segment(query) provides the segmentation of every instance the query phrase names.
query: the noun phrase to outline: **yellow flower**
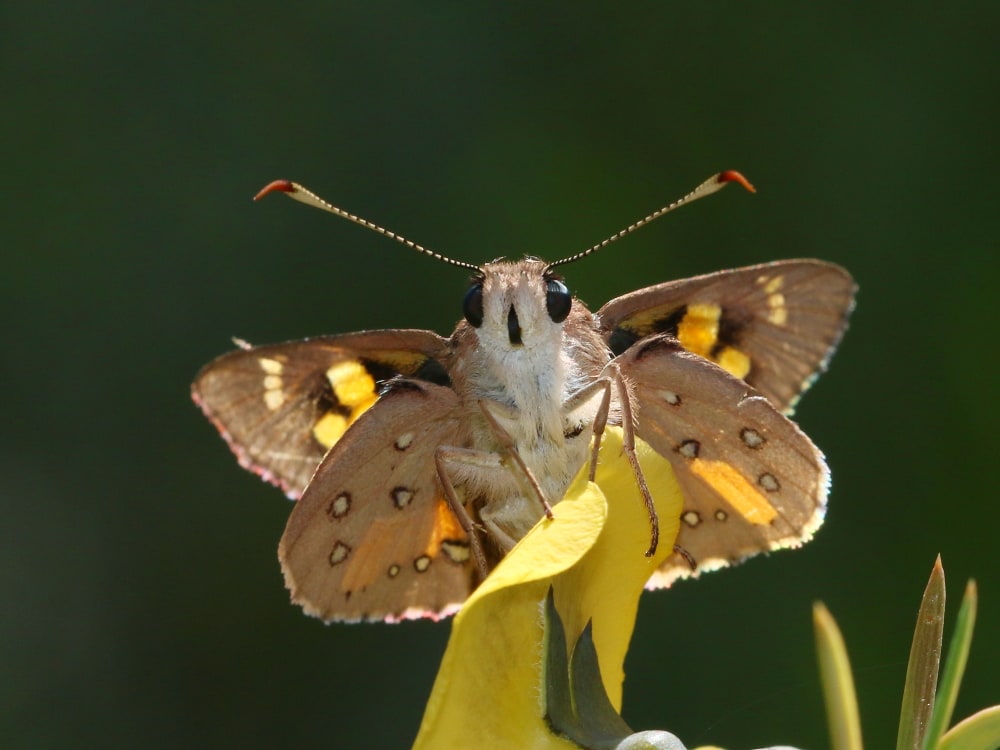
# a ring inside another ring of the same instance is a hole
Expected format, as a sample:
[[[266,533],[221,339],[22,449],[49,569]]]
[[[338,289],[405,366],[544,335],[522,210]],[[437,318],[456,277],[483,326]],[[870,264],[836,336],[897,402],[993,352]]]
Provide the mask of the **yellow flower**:
[[[579,746],[553,734],[545,720],[544,602],[550,586],[570,650],[590,621],[604,689],[614,709],[620,712],[625,657],[634,626],[639,597],[650,575],[672,551],[681,512],[681,495],[668,462],[643,443],[636,445],[640,461],[660,519],[660,543],[655,557],[644,557],[650,538],[649,518],[629,464],[622,451],[622,430],[609,428],[604,435],[595,483],[588,483],[585,466],[555,509],[555,520],[543,520],[515,547],[468,600],[453,622],[452,633],[413,750],[476,748],[571,749]]]

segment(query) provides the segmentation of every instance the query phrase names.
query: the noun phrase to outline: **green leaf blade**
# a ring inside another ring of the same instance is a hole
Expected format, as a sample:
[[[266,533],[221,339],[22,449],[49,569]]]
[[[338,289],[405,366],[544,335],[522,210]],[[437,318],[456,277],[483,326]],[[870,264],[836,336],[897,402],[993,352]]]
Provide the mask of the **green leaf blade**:
[[[943,736],[937,750],[997,750],[1000,746],[1000,706],[994,706],[980,711],[957,724]]]
[[[935,750],[950,723],[969,654],[977,611],[977,587],[974,580],[970,580],[967,584],[962,603],[956,620],[955,631],[951,640],[939,688],[939,692],[924,744],[925,750]]]
[[[897,750],[922,750],[934,707],[942,644],[945,603],[945,578],[940,556],[936,560],[922,598],[911,648],[904,687],[897,740]]]
[[[815,603],[813,610],[813,616],[821,678],[833,750],[863,750],[860,721],[855,689],[849,661],[841,633],[828,609],[821,603]]]

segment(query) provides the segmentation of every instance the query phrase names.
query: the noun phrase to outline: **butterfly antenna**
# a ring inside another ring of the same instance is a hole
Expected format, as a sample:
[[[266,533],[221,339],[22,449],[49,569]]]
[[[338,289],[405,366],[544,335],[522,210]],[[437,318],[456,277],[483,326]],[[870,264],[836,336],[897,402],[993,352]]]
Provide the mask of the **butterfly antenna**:
[[[255,201],[273,192],[281,192],[302,203],[328,212],[374,231],[398,242],[408,247],[445,263],[479,272],[479,266],[453,259],[426,248],[402,236],[360,217],[350,213],[331,204],[301,185],[287,180],[276,180],[267,185],[254,196]]]
[[[558,261],[549,264],[548,269],[574,262],[599,250],[616,241],[669,212],[691,202],[709,195],[720,190],[731,182],[736,182],[750,192],[756,192],[754,187],[741,173],[731,170],[727,170],[712,176],[682,198],[654,212],[588,249]]]

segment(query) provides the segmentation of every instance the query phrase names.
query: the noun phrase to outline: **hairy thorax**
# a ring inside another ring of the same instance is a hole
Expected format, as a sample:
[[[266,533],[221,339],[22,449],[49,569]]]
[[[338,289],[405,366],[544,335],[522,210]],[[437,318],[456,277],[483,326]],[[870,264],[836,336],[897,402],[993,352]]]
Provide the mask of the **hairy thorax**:
[[[546,320],[526,320],[521,345],[512,346],[506,331],[460,325],[452,342],[462,354],[453,373],[453,384],[465,405],[463,446],[501,458],[499,468],[455,467],[454,479],[465,504],[504,549],[520,539],[543,515],[543,505],[510,455],[511,443],[538,483],[546,500],[553,505],[561,499],[573,477],[588,458],[592,426],[601,398],[595,397],[568,410],[566,402],[578,391],[598,379],[609,356],[588,312],[578,302],[562,326]],[[488,422],[483,410],[488,410],[504,434]]]

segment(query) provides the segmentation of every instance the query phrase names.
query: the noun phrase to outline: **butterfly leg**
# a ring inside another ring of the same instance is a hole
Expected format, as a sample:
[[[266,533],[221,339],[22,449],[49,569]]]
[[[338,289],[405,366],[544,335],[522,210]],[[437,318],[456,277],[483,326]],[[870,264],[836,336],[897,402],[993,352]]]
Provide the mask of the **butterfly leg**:
[[[450,507],[469,539],[470,549],[481,579],[485,578],[490,569],[479,535],[479,530],[458,494],[448,470],[449,464],[475,469],[503,470],[499,455],[469,449],[446,446],[440,446],[435,452],[436,469]]]
[[[592,425],[592,442],[589,475],[589,480],[594,482],[601,439],[606,425],[611,406],[612,384],[610,378],[602,377],[577,391],[567,398],[563,405],[564,418],[569,422],[573,421],[574,413],[578,410],[585,409],[582,422],[588,420],[590,413],[594,414]],[[589,407],[593,399],[599,395],[600,401],[595,412]]]
[[[535,496],[541,505],[544,513],[549,520],[554,518],[551,507],[536,477],[520,455],[516,443],[493,410],[502,410],[503,405],[480,398],[478,404],[487,422],[506,454],[511,460],[530,490],[531,494]]]
[[[632,397],[629,385],[618,365],[613,361],[607,367],[607,371],[616,391],[621,410],[621,418],[623,433],[623,450],[630,464],[649,516],[651,528],[650,546],[645,554],[651,558],[657,550],[659,539],[659,522],[656,508],[637,457],[635,446],[635,414],[632,403]],[[599,419],[595,421],[595,437],[598,433],[597,425],[600,421],[602,432],[605,424]],[[606,422],[607,413],[603,417]]]

